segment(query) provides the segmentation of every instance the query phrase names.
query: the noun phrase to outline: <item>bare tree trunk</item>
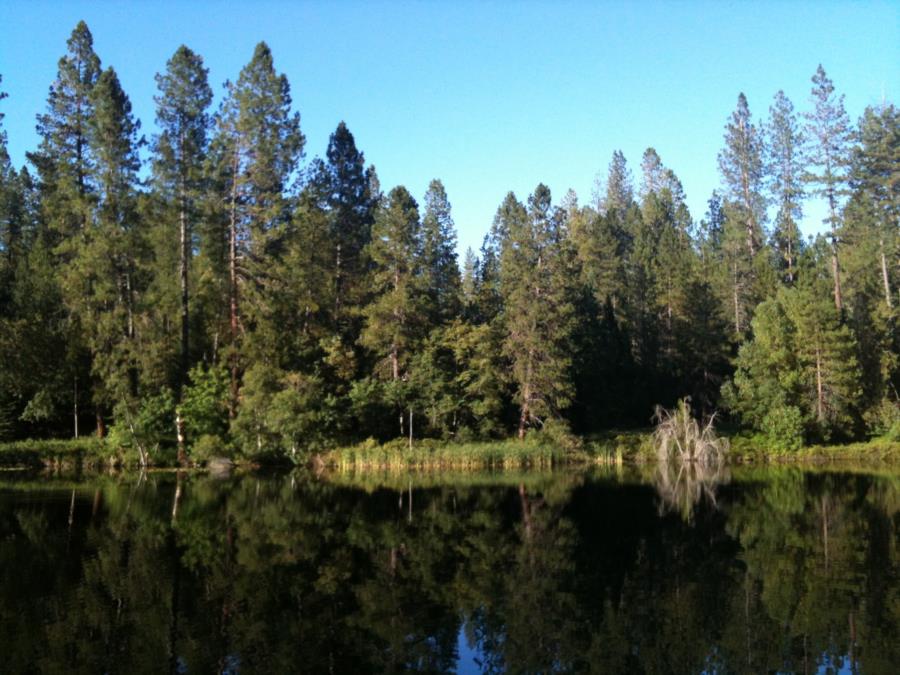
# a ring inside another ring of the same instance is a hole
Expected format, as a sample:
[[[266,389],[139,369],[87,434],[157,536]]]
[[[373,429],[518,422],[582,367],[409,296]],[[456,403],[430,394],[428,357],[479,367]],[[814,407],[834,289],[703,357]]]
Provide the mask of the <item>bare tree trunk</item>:
[[[96,409],[95,413],[96,427],[96,434],[98,438],[104,438],[105,434],[105,426],[102,415],[99,409]]]
[[[834,293],[835,305],[840,315],[842,312],[842,305],[841,276],[838,252],[837,221],[837,209],[835,196],[833,192],[828,195],[831,219],[832,270],[834,279]]]
[[[889,277],[883,237],[880,240],[880,252],[881,268],[885,294],[885,297],[888,308],[893,308]]]
[[[74,389],[73,408],[74,430],[74,436],[76,439],[79,437],[78,416],[78,381],[77,376],[74,379]]]

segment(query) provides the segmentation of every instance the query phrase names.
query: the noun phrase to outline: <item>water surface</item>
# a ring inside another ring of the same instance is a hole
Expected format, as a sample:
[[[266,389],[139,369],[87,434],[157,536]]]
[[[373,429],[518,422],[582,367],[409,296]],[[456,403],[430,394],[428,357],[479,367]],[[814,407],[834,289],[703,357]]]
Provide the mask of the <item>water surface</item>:
[[[896,673],[900,657],[900,593],[898,555],[900,527],[899,475],[783,469],[736,472],[679,491],[668,481],[631,472],[377,476],[316,478],[305,474],[219,478],[168,473],[74,479],[0,475],[0,637],[4,672],[364,673],[371,672],[825,673]]]

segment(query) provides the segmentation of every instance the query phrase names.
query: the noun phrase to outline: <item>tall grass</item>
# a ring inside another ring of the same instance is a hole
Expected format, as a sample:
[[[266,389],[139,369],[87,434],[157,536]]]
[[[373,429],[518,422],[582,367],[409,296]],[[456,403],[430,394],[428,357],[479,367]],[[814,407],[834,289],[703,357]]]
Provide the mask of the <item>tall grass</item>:
[[[333,449],[318,456],[318,461],[326,466],[343,470],[354,469],[446,469],[521,468],[527,467],[544,468],[565,464],[588,461],[591,457],[583,451],[562,448],[554,444],[534,441],[511,440],[467,443],[448,443],[431,440],[420,440],[410,449],[406,441],[397,440],[382,444],[369,440],[353,446]]]
[[[726,464],[726,459],[729,446],[727,439],[718,437],[714,429],[714,415],[702,423],[694,417],[688,399],[681,399],[671,411],[657,405],[654,418],[658,425],[653,436],[657,452],[656,488],[660,498],[660,511],[675,511],[688,521],[692,519],[695,507],[704,499],[715,506],[717,487],[729,479]]]

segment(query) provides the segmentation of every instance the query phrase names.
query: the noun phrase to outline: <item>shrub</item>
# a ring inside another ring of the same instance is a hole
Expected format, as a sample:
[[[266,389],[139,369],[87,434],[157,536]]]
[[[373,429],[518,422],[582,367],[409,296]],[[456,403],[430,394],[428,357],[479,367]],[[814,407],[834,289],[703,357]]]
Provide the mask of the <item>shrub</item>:
[[[198,463],[204,463],[215,457],[230,457],[232,453],[230,449],[220,436],[212,434],[204,434],[197,439],[191,446],[191,458]]]
[[[804,446],[804,430],[805,422],[803,414],[797,406],[788,405],[775,407],[766,414],[762,421],[761,430],[765,436],[767,445],[772,449],[780,451],[797,451]]]

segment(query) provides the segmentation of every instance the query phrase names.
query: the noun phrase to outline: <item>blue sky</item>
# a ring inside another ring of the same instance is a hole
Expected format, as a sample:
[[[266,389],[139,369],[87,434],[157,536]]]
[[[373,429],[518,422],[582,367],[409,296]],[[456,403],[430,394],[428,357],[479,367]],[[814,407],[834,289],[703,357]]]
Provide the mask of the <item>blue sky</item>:
[[[583,201],[590,199],[595,177],[605,171],[613,150],[623,150],[637,179],[641,152],[651,145],[682,180],[694,218],[702,218],[708,196],[719,183],[716,156],[722,145],[723,126],[743,90],[757,119],[766,115],[774,93],[782,88],[800,109],[807,109],[811,75],[821,61],[840,92],[854,121],[866,106],[897,99],[900,92],[900,2],[667,2],[663,3],[489,2],[51,2],[7,0],[0,4],[0,66],[10,152],[18,165],[35,145],[34,115],[42,110],[69,33],[80,18],[87,21],[103,64],[115,66],[147,135],[153,133],[155,75],[182,42],[203,55],[218,95],[225,79],[235,78],[260,39],[272,46],[277,68],[288,76],[307,140],[307,160],[324,153],[329,134],[343,118],[369,161],[376,165],[384,189],[402,183],[420,198],[432,177],[443,179],[452,203],[462,246],[478,247],[504,194],[513,189],[523,200],[540,180],[550,185],[556,200],[572,187]],[[803,231],[817,232],[822,211],[811,203]]]

